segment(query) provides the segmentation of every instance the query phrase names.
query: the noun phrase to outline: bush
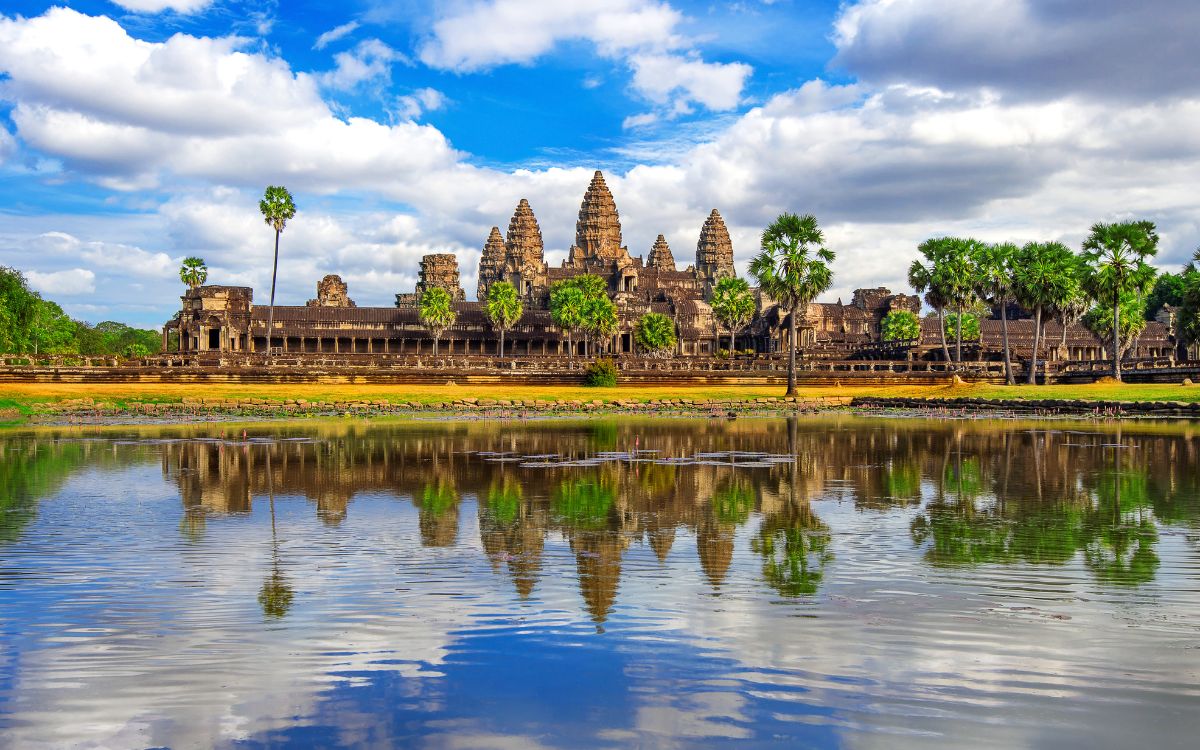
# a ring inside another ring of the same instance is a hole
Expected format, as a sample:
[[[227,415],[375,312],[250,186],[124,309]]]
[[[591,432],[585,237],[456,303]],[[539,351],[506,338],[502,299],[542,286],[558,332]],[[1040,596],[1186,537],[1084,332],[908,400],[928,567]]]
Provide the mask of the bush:
[[[719,359],[728,359],[730,356],[730,351],[726,349],[722,348],[718,348],[715,353],[715,356]]]
[[[756,353],[754,349],[746,348],[748,349],[741,350],[740,354],[749,357],[753,357]]]
[[[916,315],[909,311],[903,310],[895,310],[886,314],[881,323],[881,329],[882,337],[885,342],[892,341],[906,341],[920,339],[920,322]]]
[[[612,387],[617,385],[617,369],[612,359],[602,358],[591,363],[588,367],[585,374],[585,385],[592,387]]]

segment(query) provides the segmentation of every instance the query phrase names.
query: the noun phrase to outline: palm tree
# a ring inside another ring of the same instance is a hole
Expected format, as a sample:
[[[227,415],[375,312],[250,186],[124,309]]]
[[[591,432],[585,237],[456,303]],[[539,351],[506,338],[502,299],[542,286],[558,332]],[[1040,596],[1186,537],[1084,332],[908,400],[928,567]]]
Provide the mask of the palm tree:
[[[183,260],[179,272],[180,278],[191,290],[205,283],[208,273],[207,267],[203,259],[195,256],[189,256]]]
[[[499,355],[502,359],[504,355],[504,340],[505,332],[513,327],[523,314],[523,304],[516,289],[509,281],[499,281],[492,284],[487,291],[486,314],[492,325],[499,333]]]
[[[619,319],[616,305],[604,293],[600,296],[586,299],[581,309],[581,326],[585,331],[591,344],[592,353],[595,353],[597,345],[608,340],[619,331]]]
[[[978,241],[973,239],[946,238],[945,245],[947,251],[940,266],[934,272],[941,276],[948,300],[956,309],[956,361],[962,363],[962,322],[965,309],[974,305],[977,300],[977,291],[979,287],[979,269],[975,262],[975,257],[984,245]]]
[[[448,292],[440,287],[430,287],[422,293],[419,303],[419,317],[421,321],[430,331],[434,339],[434,355],[438,355],[438,346],[441,334],[456,321],[457,316],[452,306],[451,298]]]
[[[1083,244],[1083,256],[1089,267],[1086,282],[1089,291],[1098,302],[1110,307],[1113,312],[1113,377],[1121,382],[1120,311],[1122,297],[1132,294],[1144,294],[1153,280],[1155,271],[1145,260],[1157,254],[1158,236],[1153,222],[1143,220],[1111,224],[1099,223],[1092,226],[1090,235]]]
[[[287,222],[294,217],[296,210],[292,197],[288,190],[282,186],[268,186],[259,206],[262,215],[266,224],[275,230],[275,244],[270,301],[266,339],[267,355],[270,356],[271,348],[271,339],[273,331],[273,311],[275,295],[279,248],[279,238]]]
[[[764,230],[761,239],[761,252],[751,260],[750,272],[764,292],[789,312],[789,347],[787,396],[794,396],[796,389],[795,361],[796,353],[796,318],[804,307],[820,294],[828,290],[832,283],[832,271],[829,267],[836,255],[823,246],[824,237],[814,216],[783,213]]]
[[[918,248],[925,261],[914,260],[908,269],[908,281],[918,294],[924,294],[925,303],[938,313],[938,326],[944,361],[951,361],[945,330],[945,309],[949,303],[949,298],[942,279],[937,270],[946,252],[947,245],[944,238],[933,238],[922,243]]]
[[[649,356],[658,357],[668,357],[673,353],[677,343],[674,322],[664,314],[650,312],[642,316],[636,325],[634,333],[636,342]]]
[[[1007,312],[1008,305],[1015,300],[1015,285],[1013,280],[1014,260],[1019,248],[1013,243],[999,243],[980,246],[977,251],[975,262],[979,270],[979,296],[1000,308],[1002,327],[1002,342],[1006,381],[1007,385],[1015,385],[1015,380],[1011,362]]]
[[[1079,323],[1090,308],[1091,302],[1088,298],[1084,285],[1087,267],[1080,255],[1075,255],[1073,268],[1061,298],[1055,305],[1055,316],[1062,327],[1060,349],[1067,350],[1067,338],[1069,328]]]
[[[573,332],[582,326],[582,310],[586,297],[580,288],[569,280],[557,281],[551,286],[549,307],[552,320],[567,336],[570,355],[574,356],[573,337]]]
[[[1037,243],[1032,241],[1021,248],[1015,259],[1015,279],[1017,296],[1022,305],[1034,311],[1034,330],[1033,345],[1027,381],[1031,385],[1036,383],[1038,356],[1043,312],[1061,303],[1069,294],[1076,262],[1070,249],[1058,242]]]
[[[731,332],[730,352],[736,351],[736,333],[748,325],[757,309],[747,281],[734,277],[720,278],[715,286],[711,304],[715,318]]]

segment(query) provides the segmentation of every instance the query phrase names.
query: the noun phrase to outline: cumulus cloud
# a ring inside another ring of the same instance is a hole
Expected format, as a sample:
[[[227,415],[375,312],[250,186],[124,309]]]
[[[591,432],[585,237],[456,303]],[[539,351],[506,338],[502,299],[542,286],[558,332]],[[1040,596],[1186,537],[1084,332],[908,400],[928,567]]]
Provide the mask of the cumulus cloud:
[[[141,13],[157,13],[169,10],[184,14],[194,13],[204,9],[211,5],[214,0],[111,0],[117,5],[128,10]]]
[[[967,86],[990,87],[1021,98],[1083,95],[1106,99],[1148,100],[1163,95],[1200,93],[1200,60],[1193,43],[1181,30],[1200,28],[1200,4],[1186,0],[1143,0],[1134,4],[1123,0],[977,0],[967,3],[956,0],[860,0],[845,8],[836,22],[834,40],[839,50],[833,63],[870,82],[919,84],[951,89]]]
[[[438,110],[444,107],[447,102],[446,96],[436,89],[426,87],[418,89],[409,94],[397,97],[397,114],[402,118],[411,120],[416,119],[424,113]]]
[[[543,0],[492,0],[461,6],[434,22],[431,35],[420,45],[419,58],[431,67],[467,72],[513,63],[526,64],[548,53],[563,41],[590,41],[602,56],[624,60],[633,72],[632,91],[659,105],[670,105],[664,112],[668,116],[690,112],[692,102],[716,111],[735,108],[752,67],[744,63],[705,63],[678,29],[685,17],[668,4],[649,0],[582,0],[566,3]],[[661,117],[634,117],[633,124],[642,126]]]
[[[66,270],[53,272],[30,271],[25,274],[31,287],[44,295],[63,295],[67,296],[89,294],[95,291],[95,273],[89,269],[74,268]]]
[[[390,73],[393,62],[408,62],[406,57],[378,39],[367,39],[362,41],[352,50],[338,53],[334,56],[335,68],[319,76],[320,82],[326,87],[337,90],[348,91],[364,83],[375,82],[385,83],[390,82]]]

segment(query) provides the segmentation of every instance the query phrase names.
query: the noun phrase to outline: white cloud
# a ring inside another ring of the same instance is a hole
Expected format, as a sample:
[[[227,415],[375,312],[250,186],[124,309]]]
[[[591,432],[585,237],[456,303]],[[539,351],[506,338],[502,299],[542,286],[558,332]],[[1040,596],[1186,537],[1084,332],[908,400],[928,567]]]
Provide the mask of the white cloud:
[[[331,89],[347,91],[367,82],[390,82],[391,65],[396,62],[408,62],[406,57],[378,39],[367,39],[360,42],[353,50],[339,53],[334,56],[336,68],[319,76],[321,84]]]
[[[425,112],[435,111],[443,108],[447,102],[446,96],[436,89],[426,87],[418,89],[409,94],[398,97],[397,102],[397,113],[401,118],[411,120],[416,119]]]
[[[433,67],[468,72],[511,63],[528,64],[566,41],[590,41],[602,56],[624,60],[633,72],[632,90],[656,104],[665,105],[667,114],[683,114],[693,102],[713,110],[733,109],[738,105],[743,87],[753,68],[745,63],[705,63],[678,29],[685,17],[668,4],[646,0],[579,0],[569,3],[546,0],[492,0],[460,6],[434,23],[431,36],[420,46],[420,60]],[[646,124],[647,119],[634,117],[635,124]]]
[[[694,101],[713,111],[734,109],[738,106],[746,78],[751,74],[753,68],[743,63],[707,63],[702,60],[662,54],[640,54],[632,57],[630,62],[634,72],[633,87],[653,101],[662,104],[673,101]]]
[[[157,13],[169,10],[184,14],[194,13],[204,9],[211,5],[214,0],[111,0],[117,5],[128,10],[141,13]]]
[[[95,291],[95,274],[90,270],[79,268],[75,268],[61,271],[51,272],[28,271],[26,275],[31,287],[44,295],[74,295],[89,294]]]
[[[330,44],[347,36],[359,28],[360,25],[358,21],[350,21],[327,31],[318,36],[313,48],[317,50],[323,49]]]

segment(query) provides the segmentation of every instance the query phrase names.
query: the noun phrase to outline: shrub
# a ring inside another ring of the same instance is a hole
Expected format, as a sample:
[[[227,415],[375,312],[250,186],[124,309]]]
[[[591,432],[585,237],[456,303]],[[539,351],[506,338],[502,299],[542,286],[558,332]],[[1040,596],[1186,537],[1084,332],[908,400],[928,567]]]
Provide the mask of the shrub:
[[[611,387],[616,386],[618,374],[614,363],[611,359],[604,358],[596,360],[589,365],[585,373],[585,385],[592,387]]]
[[[677,343],[674,324],[668,317],[659,313],[647,313],[638,322],[634,331],[636,342],[641,349],[651,356],[669,356],[673,353]]]
[[[980,324],[977,316],[970,313],[964,313],[962,317],[962,337],[964,341],[976,341],[980,339]],[[948,339],[953,338],[957,336],[957,314],[953,313],[948,313],[945,317],[945,332]]]
[[[882,337],[884,341],[912,340],[920,338],[920,323],[916,315],[909,311],[901,310],[895,310],[886,314],[881,323]]]
[[[719,359],[728,359],[730,356],[730,351],[726,349],[722,348],[718,348],[715,353],[715,356]]]
[[[745,356],[751,357],[755,356],[756,353],[754,349],[746,348],[748,349],[741,350],[741,354]]]

